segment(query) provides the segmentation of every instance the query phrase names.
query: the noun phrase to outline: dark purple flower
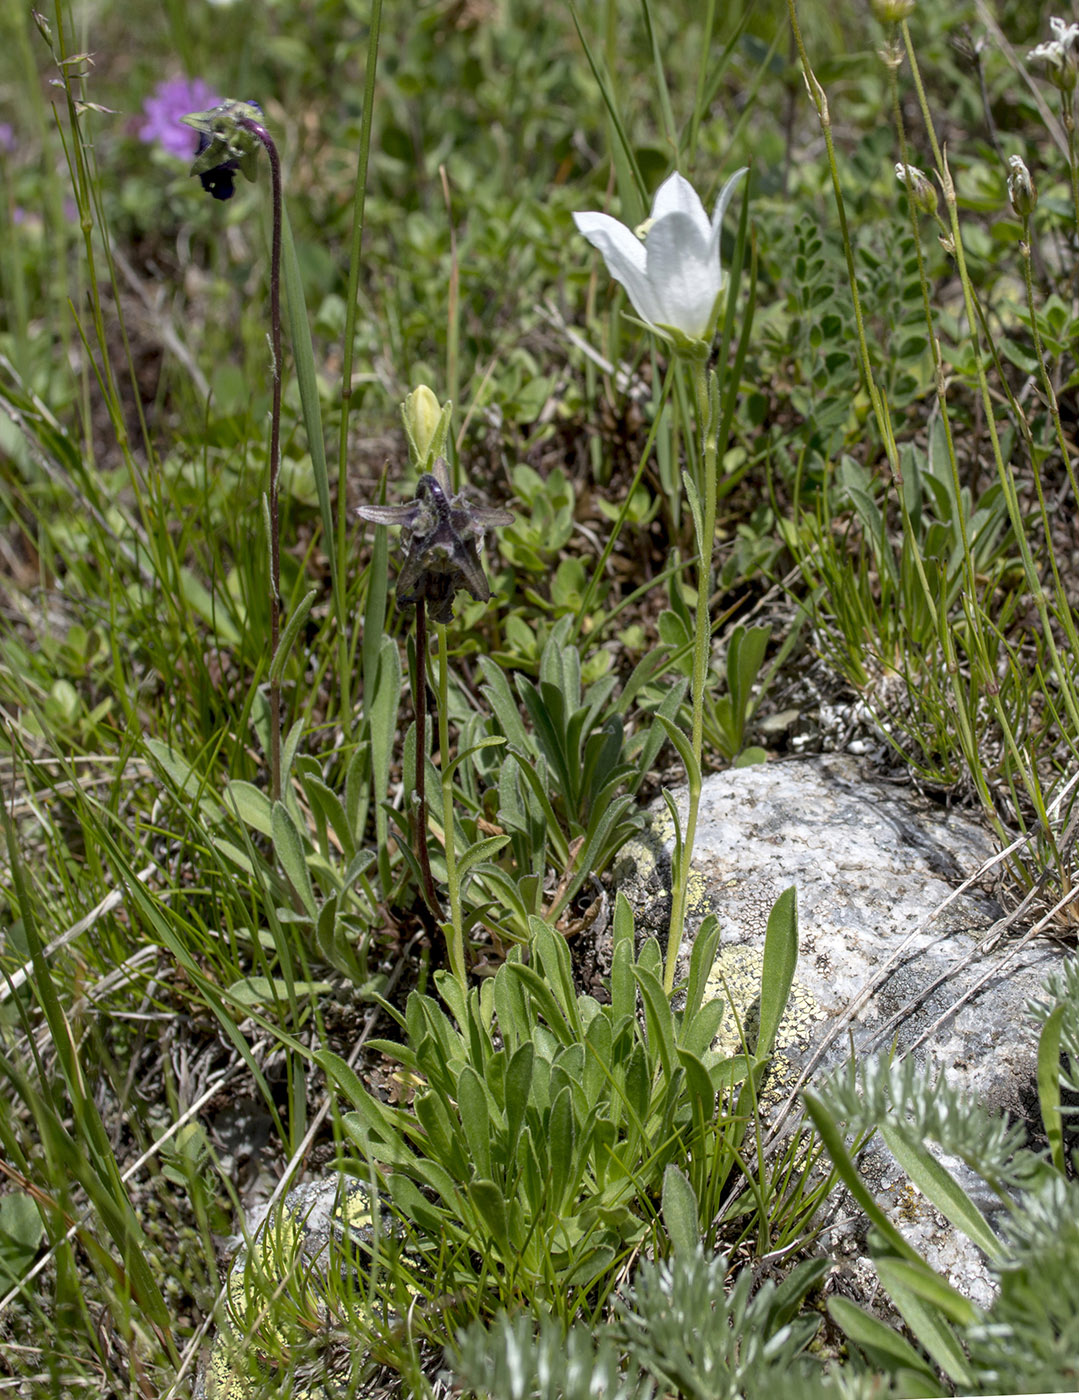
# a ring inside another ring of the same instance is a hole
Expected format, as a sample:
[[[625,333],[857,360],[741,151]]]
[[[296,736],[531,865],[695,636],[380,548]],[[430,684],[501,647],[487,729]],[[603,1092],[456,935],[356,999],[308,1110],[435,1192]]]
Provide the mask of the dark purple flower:
[[[514,516],[507,510],[472,505],[463,494],[452,496],[447,463],[439,457],[432,472],[420,476],[414,501],[400,506],[361,506],[357,514],[372,523],[403,527],[406,553],[397,581],[396,592],[398,604],[414,604],[423,599],[430,605],[431,616],[437,623],[451,622],[453,598],[457,588],[463,588],[477,601],[487,601],[491,595],[478,553],[486,528],[511,524]]]
[[[169,154],[184,160],[189,160],[197,153],[198,137],[195,132],[181,124],[181,118],[191,112],[215,107],[222,100],[203,79],[176,78],[160,82],[143,104],[144,123],[138,130],[139,139],[148,144],[160,144]]]

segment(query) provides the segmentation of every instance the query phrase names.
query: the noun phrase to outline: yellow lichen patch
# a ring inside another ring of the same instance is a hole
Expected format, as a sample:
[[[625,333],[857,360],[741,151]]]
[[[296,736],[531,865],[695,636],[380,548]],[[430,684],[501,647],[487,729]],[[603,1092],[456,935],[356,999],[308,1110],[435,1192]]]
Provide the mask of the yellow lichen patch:
[[[656,853],[649,845],[637,838],[626,843],[619,856],[619,864],[629,867],[641,882],[647,882],[655,873],[657,865]]]
[[[725,1057],[742,1054],[743,1037],[752,1051],[758,1031],[763,949],[740,945],[720,948],[704,988],[704,999],[720,999],[727,1003],[726,1014],[711,1049]],[[783,1049],[805,1041],[813,1024],[823,1018],[825,1014],[810,991],[795,979],[778,1030],[769,1083],[763,1096],[765,1100],[777,1098],[787,1092],[797,1076],[797,1065]]]
[[[704,876],[698,871],[691,868],[687,882],[686,909],[687,913],[694,913],[702,912],[707,896],[707,886]]]

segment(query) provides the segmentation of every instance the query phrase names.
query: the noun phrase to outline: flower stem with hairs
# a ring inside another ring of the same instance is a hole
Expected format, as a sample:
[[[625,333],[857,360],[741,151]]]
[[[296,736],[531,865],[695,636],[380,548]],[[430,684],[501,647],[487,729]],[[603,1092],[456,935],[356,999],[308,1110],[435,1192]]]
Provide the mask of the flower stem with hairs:
[[[681,848],[673,873],[672,904],[664,971],[664,989],[668,996],[673,990],[675,969],[684,925],[691,860],[699,811],[702,781],[704,699],[707,680],[711,632],[709,601],[711,586],[711,560],[715,531],[718,492],[717,469],[718,395],[710,395],[706,363],[698,358],[693,365],[697,420],[703,451],[705,496],[698,543],[698,569],[691,697],[692,711],[691,748],[693,763],[687,766],[688,810]]]
[[[413,699],[416,722],[415,803],[413,818],[413,838],[418,862],[420,866],[424,897],[433,914],[438,918],[441,912],[431,870],[427,837],[426,773],[427,745],[426,667],[427,649],[426,600],[422,597],[417,601],[415,630],[416,648],[416,670]]]
[[[272,373],[272,393],[269,479],[271,656],[276,656],[279,642],[281,605],[280,588],[279,496],[280,424],[282,391],[280,285],[281,276],[282,190],[280,160],[275,143],[266,128],[252,118],[240,117],[237,124],[255,136],[267,152],[271,173],[272,233],[271,242],[270,295]],[[271,793],[273,801],[280,800],[281,791],[281,701],[279,672],[271,675],[269,702],[270,707]]]
[[[261,119],[261,109],[257,103],[228,100],[207,111],[188,115],[181,120],[200,134],[192,174],[198,175],[205,190],[218,200],[231,199],[237,170],[253,181],[258,146],[266,150],[271,172],[272,237],[271,242],[270,297],[272,371],[272,402],[268,500],[270,559],[271,664],[269,687],[271,795],[275,803],[281,796],[281,716],[280,667],[276,665],[280,636],[281,605],[280,588],[279,499],[280,427],[282,389],[280,288],[282,252],[283,202],[280,159],[275,143]]]

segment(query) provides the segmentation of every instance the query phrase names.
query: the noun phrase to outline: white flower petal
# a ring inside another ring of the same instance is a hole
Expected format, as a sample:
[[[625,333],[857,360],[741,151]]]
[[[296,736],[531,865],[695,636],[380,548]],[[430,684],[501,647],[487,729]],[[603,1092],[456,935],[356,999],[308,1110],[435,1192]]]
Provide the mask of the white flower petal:
[[[738,184],[747,173],[749,167],[742,167],[733,174],[724,185],[718,197],[713,214],[711,225],[713,238],[718,239],[719,231],[727,208]]]
[[[706,231],[708,227],[707,216],[700,198],[690,183],[677,172],[673,172],[659,188],[654,198],[651,217],[654,222],[676,211],[685,214],[701,229]]]
[[[679,211],[668,214],[652,226],[646,245],[648,282],[654,290],[659,306],[658,313],[649,317],[655,324],[675,327],[691,338],[701,338],[706,334],[722,281],[718,259],[711,250],[709,238],[690,214]]]
[[[710,256],[715,262],[717,267],[721,267],[720,250],[721,227],[726,210],[737,187],[747,172],[748,167],[743,167],[734,173],[724,185],[717,199],[712,219],[709,242]],[[721,273],[721,286],[723,280]]]
[[[647,274],[645,246],[627,227],[608,215],[593,212],[573,213],[574,221],[578,230],[603,256],[611,275],[624,286],[638,314],[652,324],[656,324],[660,306]]]

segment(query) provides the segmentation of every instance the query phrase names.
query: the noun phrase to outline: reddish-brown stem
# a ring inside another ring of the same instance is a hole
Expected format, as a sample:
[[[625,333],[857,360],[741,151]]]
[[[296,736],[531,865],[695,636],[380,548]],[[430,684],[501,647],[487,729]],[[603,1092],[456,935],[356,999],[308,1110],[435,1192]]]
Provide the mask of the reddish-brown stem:
[[[273,376],[269,485],[271,571],[270,588],[271,635],[271,658],[276,659],[279,641],[281,608],[278,485],[280,454],[280,428],[282,385],[280,295],[283,204],[280,160],[275,143],[266,128],[252,118],[240,117],[237,123],[253,134],[267,151],[271,172],[272,226],[270,285],[271,344]],[[281,791],[281,691],[279,675],[273,675],[270,682],[270,728],[271,794],[274,801],[280,800]]]

